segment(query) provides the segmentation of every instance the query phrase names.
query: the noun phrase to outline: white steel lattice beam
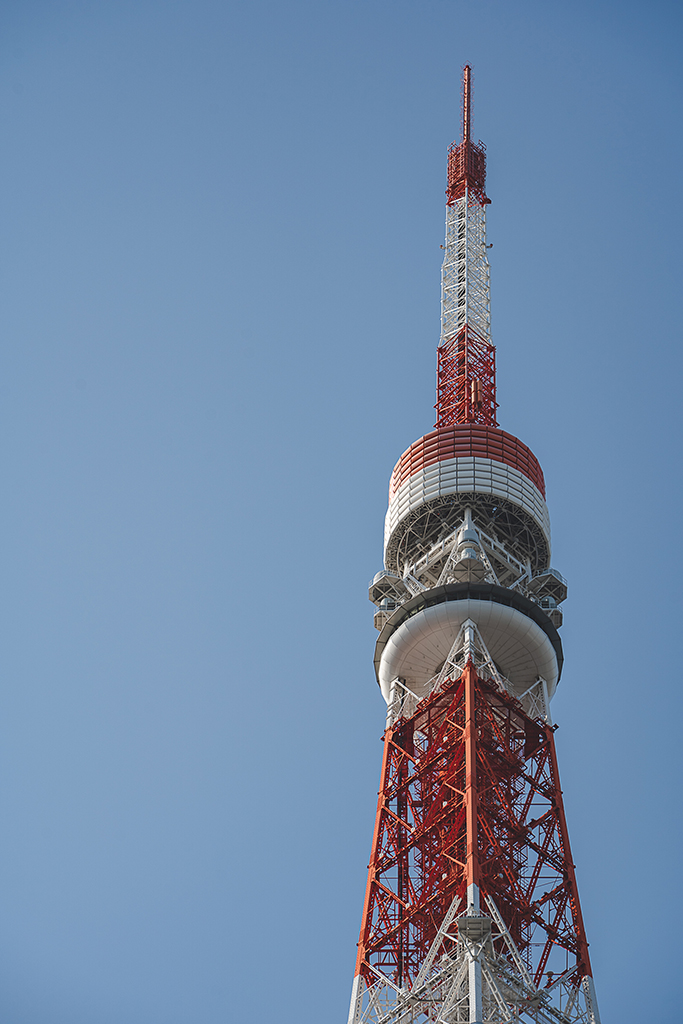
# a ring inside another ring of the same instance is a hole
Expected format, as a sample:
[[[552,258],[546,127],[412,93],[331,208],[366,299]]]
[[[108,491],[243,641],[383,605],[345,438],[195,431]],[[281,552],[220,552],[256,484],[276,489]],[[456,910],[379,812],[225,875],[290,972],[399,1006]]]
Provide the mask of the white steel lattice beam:
[[[446,232],[442,270],[441,343],[450,339],[466,324],[474,328],[486,343],[490,343],[490,270],[487,256],[486,233],[486,208],[466,190],[465,195],[446,208]]]
[[[545,988],[536,988],[494,902],[489,897],[486,902],[491,917],[465,914],[456,919],[458,903],[452,905],[430,952],[414,984],[400,989],[379,971],[375,970],[376,981],[367,988],[361,981],[354,988],[348,1024],[466,1024],[474,1019],[482,1024],[512,1024],[516,1021],[538,1024],[600,1024],[592,978],[585,976],[578,985],[570,970]],[[481,971],[481,991],[476,1001],[477,1013],[472,1017],[473,1001],[471,997],[473,962]],[[448,953],[443,951],[442,942],[446,936],[455,944]],[[456,922],[458,935],[451,933]],[[472,939],[470,933],[480,935]]]

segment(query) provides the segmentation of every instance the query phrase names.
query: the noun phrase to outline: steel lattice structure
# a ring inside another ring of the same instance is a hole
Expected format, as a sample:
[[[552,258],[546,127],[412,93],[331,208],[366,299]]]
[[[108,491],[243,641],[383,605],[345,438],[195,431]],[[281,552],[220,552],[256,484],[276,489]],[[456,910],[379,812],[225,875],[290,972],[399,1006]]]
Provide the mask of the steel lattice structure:
[[[379,634],[375,657],[376,676],[388,706],[381,780],[348,1024],[505,1024],[524,1019],[543,1024],[600,1024],[559,779],[550,706],[563,666],[560,605],[568,591],[563,577],[550,566],[550,530],[542,470],[529,448],[496,426],[495,354],[490,337],[489,273],[486,240],[485,148],[469,138],[471,74],[465,67],[462,142],[449,149],[445,256],[442,279],[442,332],[438,351],[437,426],[401,456],[392,476],[385,532],[385,566],[369,585]]]
[[[402,716],[386,730],[377,816],[356,972],[367,995],[366,1012],[356,1020],[383,1019],[390,1007],[396,1020],[401,1000],[385,999],[379,1019],[370,999],[390,976],[407,994],[415,1019],[434,1020],[433,1011],[443,1012],[444,992],[420,987],[436,970],[430,952],[438,938],[440,963],[446,955],[456,968],[465,961],[457,917],[452,928],[440,929],[450,907],[466,907],[468,886],[473,883],[484,891],[493,923],[475,920],[491,939],[483,968],[491,1011],[505,1004],[506,1013],[531,1002],[540,1020],[555,1019],[553,1008],[573,1020],[589,1020],[583,983],[590,966],[562,802],[552,727],[542,717],[531,718],[520,702],[493,679],[480,676],[470,656],[461,675],[434,688],[409,717]],[[470,1021],[468,992],[463,971],[458,1001],[448,1019]],[[552,1006],[550,994],[559,996],[557,1008]],[[472,927],[472,914],[464,924]]]
[[[486,239],[486,205],[490,202],[485,194],[486,152],[482,143],[474,144],[470,138],[470,71],[466,67],[464,89],[463,143],[450,146],[448,157],[448,180],[444,253],[441,298],[441,336],[438,352],[437,393],[437,428],[458,423],[479,423],[496,426],[495,351],[491,343],[490,300],[490,275]]]

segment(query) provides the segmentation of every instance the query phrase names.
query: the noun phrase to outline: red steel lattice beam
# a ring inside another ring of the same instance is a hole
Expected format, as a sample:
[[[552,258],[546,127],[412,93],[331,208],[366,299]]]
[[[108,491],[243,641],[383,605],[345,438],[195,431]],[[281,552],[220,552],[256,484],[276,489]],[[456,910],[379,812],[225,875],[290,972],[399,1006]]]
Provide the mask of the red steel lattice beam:
[[[419,704],[414,716],[400,720],[386,732],[381,782],[356,969],[371,985],[375,977],[371,964],[400,986],[413,982],[450,904],[457,894],[465,901],[467,885],[473,882],[493,898],[538,987],[555,951],[560,950],[574,965],[571,977],[576,985],[591,971],[563,807],[552,727],[527,715],[519,702],[483,678],[470,663],[459,679],[451,680]]]
[[[437,419],[436,428],[442,428],[456,424],[474,423],[497,427],[497,419],[495,347],[489,343],[470,325],[466,324],[455,335],[447,339],[438,347],[437,382]]]

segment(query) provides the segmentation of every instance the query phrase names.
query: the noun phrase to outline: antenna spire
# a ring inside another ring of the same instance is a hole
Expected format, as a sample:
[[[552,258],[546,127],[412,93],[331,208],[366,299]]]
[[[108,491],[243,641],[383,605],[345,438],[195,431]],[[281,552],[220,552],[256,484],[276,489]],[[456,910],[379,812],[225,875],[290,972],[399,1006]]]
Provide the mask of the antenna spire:
[[[446,234],[442,272],[442,327],[438,353],[437,386],[437,429],[472,423],[493,427],[497,426],[495,349],[491,342],[490,319],[489,268],[486,253],[486,205],[490,202],[485,193],[486,153],[483,143],[474,143],[470,137],[472,78],[471,66],[467,63],[463,70],[463,141],[449,146]]]
[[[486,150],[482,142],[474,143],[471,138],[472,67],[468,64],[463,68],[463,139],[461,143],[453,142],[448,151],[448,178],[447,201],[450,206],[468,192],[471,198],[483,205],[490,203],[485,193],[486,163]]]
[[[471,65],[465,65],[463,76],[463,141],[467,143],[470,139],[471,113]]]

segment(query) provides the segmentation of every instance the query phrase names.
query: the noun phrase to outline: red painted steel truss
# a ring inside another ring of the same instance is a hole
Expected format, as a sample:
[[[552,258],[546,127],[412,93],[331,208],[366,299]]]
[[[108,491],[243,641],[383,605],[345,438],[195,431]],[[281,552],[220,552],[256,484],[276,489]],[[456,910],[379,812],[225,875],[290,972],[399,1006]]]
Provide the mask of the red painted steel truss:
[[[551,985],[553,974],[565,974],[577,985],[590,968],[560,789],[553,731],[544,721],[530,719],[517,700],[497,688],[491,681],[480,679],[470,662],[460,679],[448,680],[441,689],[422,701],[411,718],[401,719],[386,732],[380,791],[356,969],[370,986],[377,979],[373,967],[401,987],[413,983],[453,897],[460,894],[464,913],[467,885],[474,881],[480,886],[483,910],[486,895],[493,898],[537,986]]]
[[[466,137],[461,144],[453,142],[450,146],[448,152],[448,187],[446,191],[448,206],[464,196],[466,191],[482,205],[491,203],[485,193],[486,165],[486,148],[483,143],[476,144]]]
[[[489,426],[497,426],[497,420],[495,348],[470,326],[466,323],[455,335],[444,340],[438,349],[437,386],[437,428],[466,423],[476,423]]]

